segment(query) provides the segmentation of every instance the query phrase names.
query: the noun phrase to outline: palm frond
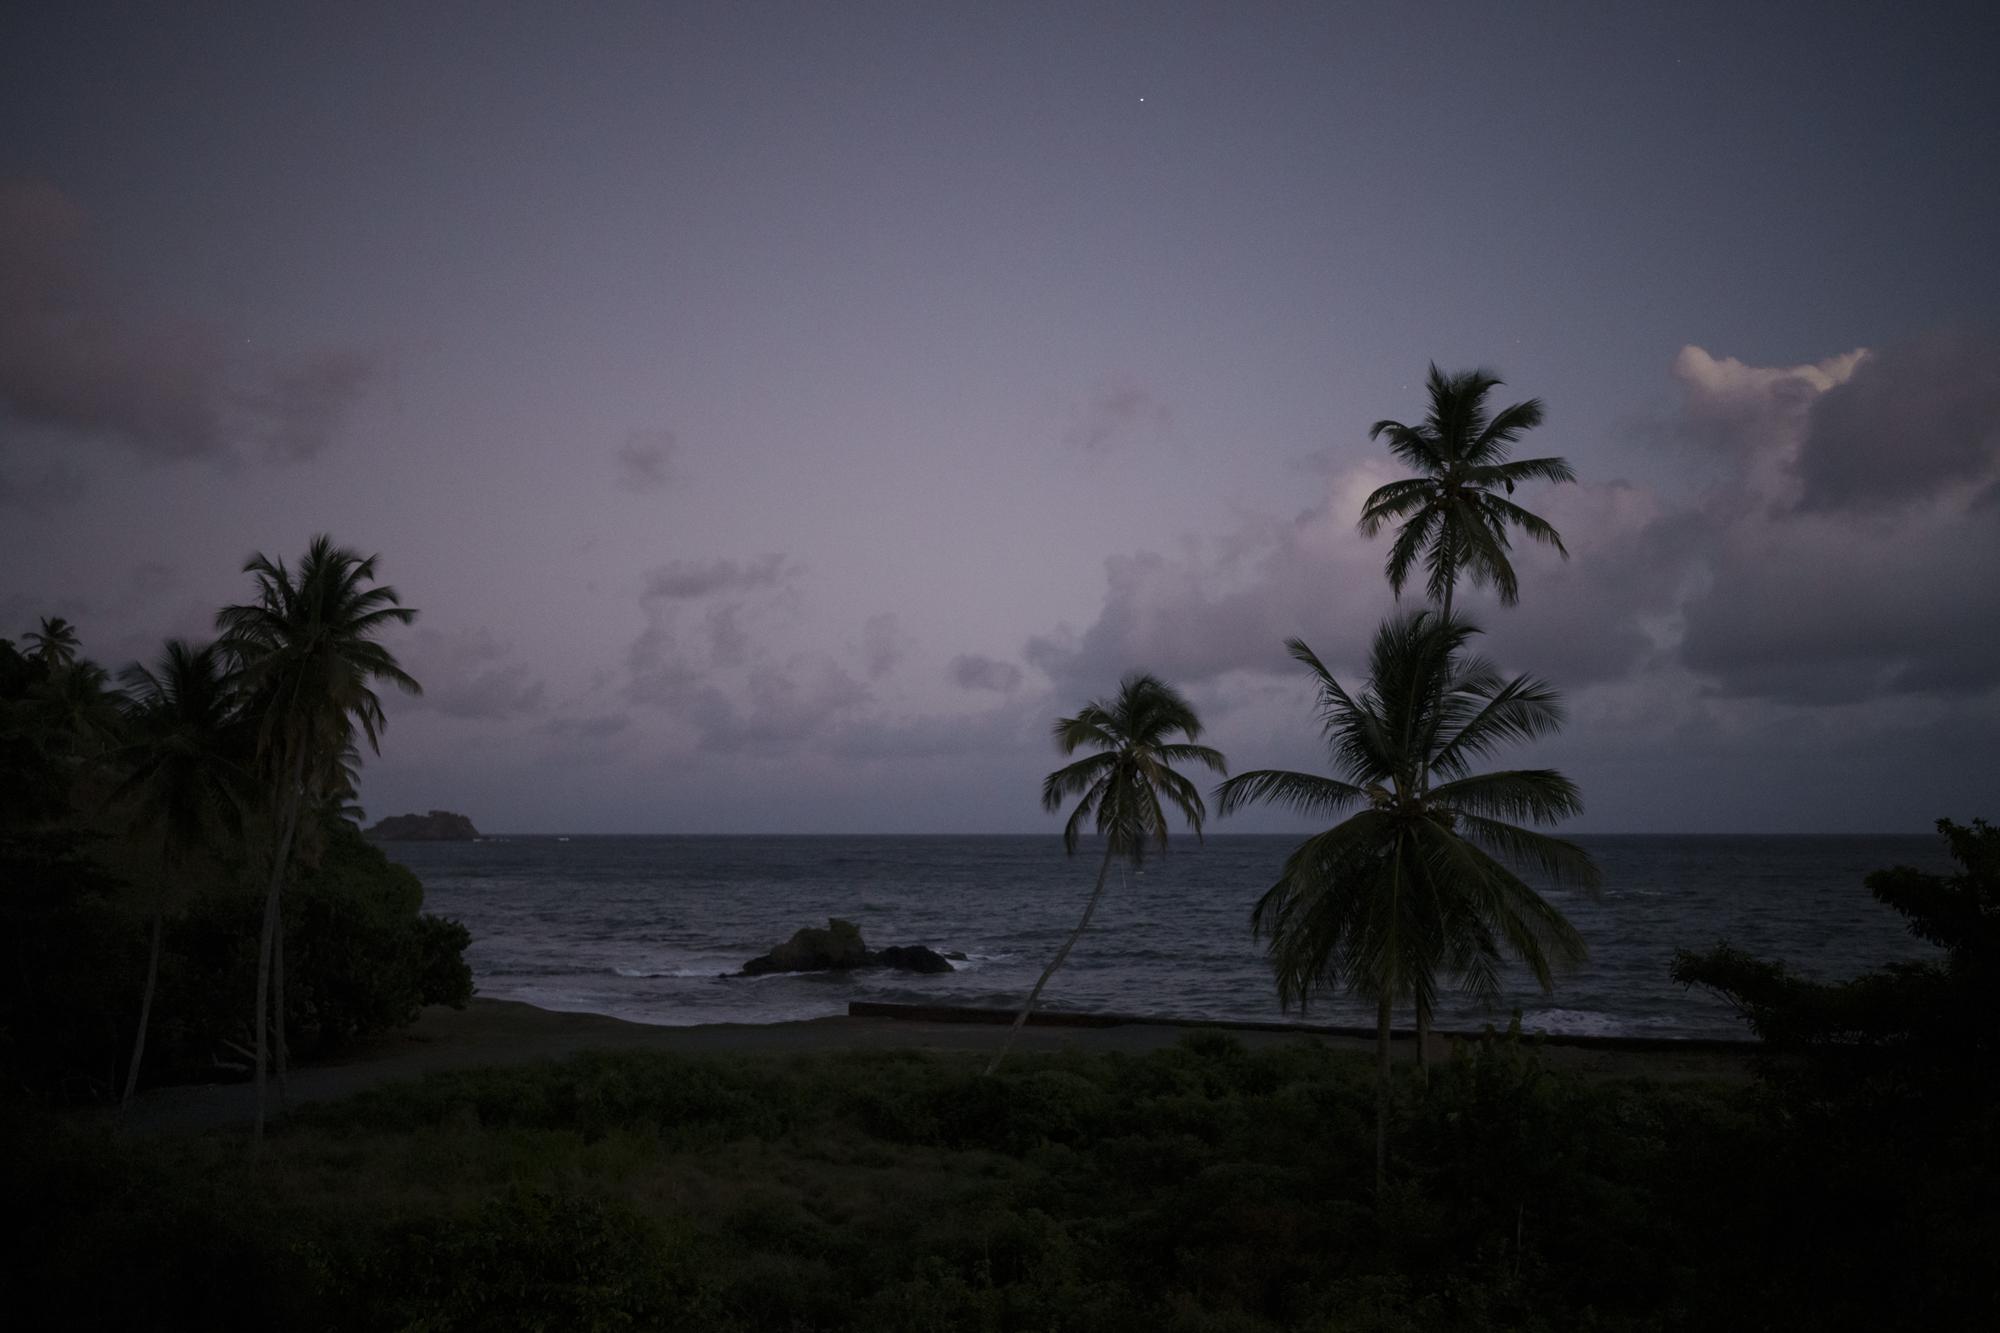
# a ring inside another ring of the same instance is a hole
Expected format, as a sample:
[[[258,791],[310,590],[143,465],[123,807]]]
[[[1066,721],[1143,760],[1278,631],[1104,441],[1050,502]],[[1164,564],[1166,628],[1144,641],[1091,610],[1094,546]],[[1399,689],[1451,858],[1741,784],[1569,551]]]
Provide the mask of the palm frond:
[[[1433,788],[1429,796],[1436,805],[1468,815],[1509,820],[1526,819],[1539,824],[1552,825],[1582,812],[1581,795],[1573,782],[1554,770],[1530,769],[1498,771],[1458,778]]]
[[[1273,805],[1307,815],[1334,815],[1368,799],[1366,791],[1359,786],[1324,776],[1279,770],[1259,770],[1238,774],[1215,788],[1218,815],[1228,816],[1250,805]]]

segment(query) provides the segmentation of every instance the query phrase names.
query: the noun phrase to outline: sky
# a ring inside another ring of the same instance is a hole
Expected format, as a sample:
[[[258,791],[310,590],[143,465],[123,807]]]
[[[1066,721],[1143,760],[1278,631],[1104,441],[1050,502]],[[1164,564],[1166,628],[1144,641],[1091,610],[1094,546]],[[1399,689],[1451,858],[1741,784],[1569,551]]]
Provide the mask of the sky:
[[[1052,722],[1143,669],[1185,691],[1233,768],[1326,768],[1310,692],[1282,642],[1301,636],[1349,683],[1391,601],[1378,540],[1355,531],[1365,494],[1402,473],[1368,427],[1423,417],[1426,367],[1493,370],[1496,404],[1540,397],[1547,415],[1518,455],[1567,457],[1580,481],[1515,496],[1562,531],[1570,558],[1518,546],[1519,605],[1461,591],[1490,655],[1563,690],[1567,727],[1494,762],[1564,770],[1586,802],[1569,832],[1924,832],[1937,817],[2000,816],[2000,96],[2000,12],[1989,5],[754,3],[108,5],[22,2],[0,18],[0,635],[63,614],[111,668],[212,633],[215,608],[250,597],[249,556],[296,559],[317,532],[368,555],[418,618],[385,640],[426,689],[385,699],[390,724],[361,781],[369,816],[447,807],[496,832],[1042,832]],[[1298,819],[1253,811],[1210,831],[1289,831]]]

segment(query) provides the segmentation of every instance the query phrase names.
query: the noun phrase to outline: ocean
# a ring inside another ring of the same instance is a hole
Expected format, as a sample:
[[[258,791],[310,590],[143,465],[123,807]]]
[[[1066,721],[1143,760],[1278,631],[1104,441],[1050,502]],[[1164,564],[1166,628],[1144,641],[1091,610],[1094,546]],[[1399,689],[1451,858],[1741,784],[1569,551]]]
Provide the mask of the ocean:
[[[840,1014],[855,999],[1001,1007],[1016,1006],[1083,910],[1099,861],[1088,845],[1069,859],[1055,836],[516,836],[466,843],[391,843],[384,849],[424,881],[427,909],[462,921],[474,937],[469,956],[479,994],[657,1024],[764,1023]],[[1491,1009],[1453,994],[1437,1016],[1440,1030],[1504,1026],[1517,1007],[1529,1032],[1695,1038],[1748,1036],[1730,1005],[1673,983],[1667,972],[1675,950],[1726,941],[1823,979],[1845,978],[1885,961],[1933,953],[1865,891],[1865,874],[1896,863],[1943,871],[1953,864],[1936,836],[1582,836],[1605,877],[1599,897],[1549,892],[1588,942],[1590,958],[1544,994],[1525,973],[1509,973],[1506,997]],[[1248,1020],[1285,1020],[1266,959],[1248,924],[1252,905],[1273,880],[1298,837],[1225,835],[1183,840],[1136,872],[1115,869],[1093,924],[1042,995],[1047,1009]],[[854,921],[871,947],[916,943],[967,955],[950,976],[890,972],[723,977],[804,926],[823,926],[830,916]],[[1366,1003],[1338,994],[1314,1000],[1305,1022],[1372,1024]]]

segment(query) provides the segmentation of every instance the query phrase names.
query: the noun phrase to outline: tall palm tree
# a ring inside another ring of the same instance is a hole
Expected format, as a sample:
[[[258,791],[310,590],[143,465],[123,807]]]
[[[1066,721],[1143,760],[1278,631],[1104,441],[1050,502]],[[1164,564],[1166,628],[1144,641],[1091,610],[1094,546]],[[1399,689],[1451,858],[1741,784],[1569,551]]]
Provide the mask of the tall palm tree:
[[[1556,457],[1509,461],[1508,454],[1523,434],[1543,421],[1543,404],[1538,398],[1512,404],[1489,416],[1485,397],[1503,382],[1483,368],[1447,376],[1433,363],[1428,370],[1429,415],[1416,427],[1385,419],[1371,426],[1370,439],[1386,437],[1393,455],[1423,474],[1383,485],[1367,497],[1358,528],[1369,538],[1391,523],[1401,522],[1384,569],[1398,597],[1420,557],[1426,567],[1426,594],[1449,616],[1458,575],[1469,574],[1476,586],[1494,585],[1504,606],[1518,602],[1518,583],[1508,555],[1510,526],[1568,556],[1559,533],[1545,521],[1507,499],[1523,481],[1574,482],[1575,474],[1565,459]]]
[[[1547,991],[1555,964],[1581,960],[1585,944],[1562,914],[1519,877],[1513,865],[1532,866],[1553,883],[1595,890],[1599,876],[1588,855],[1575,845],[1508,821],[1552,824],[1582,809],[1576,786],[1555,771],[1535,769],[1473,773],[1472,763],[1504,744],[1550,734],[1563,716],[1554,689],[1531,677],[1503,680],[1489,661],[1461,652],[1475,628],[1427,610],[1385,620],[1372,642],[1369,682],[1358,696],[1348,693],[1306,644],[1294,638],[1286,647],[1316,678],[1321,725],[1337,777],[1266,769],[1237,775],[1218,788],[1221,813],[1264,802],[1312,815],[1352,814],[1298,846],[1253,912],[1253,929],[1268,942],[1282,1005],[1305,1004],[1314,993],[1338,986],[1376,1001],[1378,1045],[1377,1181],[1385,1169],[1392,1010],[1401,998],[1412,1002],[1424,1036],[1443,975],[1489,1003],[1498,997],[1498,968],[1504,952],[1519,958]]]
[[[363,558],[322,535],[314,537],[296,572],[258,553],[243,568],[256,577],[257,595],[253,602],[223,607],[217,618],[223,648],[237,665],[255,729],[256,749],[270,792],[269,802],[276,839],[261,931],[256,1011],[257,1103],[255,1133],[260,1142],[264,1120],[272,974],[277,973],[278,1070],[284,1075],[281,893],[302,810],[315,808],[338,778],[343,754],[353,742],[357,728],[376,752],[386,719],[372,683],[385,681],[416,695],[422,688],[374,637],[389,624],[410,624],[417,612],[402,605],[394,588],[374,583],[376,556]]]
[[[999,1067],[1034,1008],[1041,991],[1088,926],[1102,896],[1114,857],[1141,864],[1149,842],[1164,851],[1168,843],[1167,805],[1178,811],[1199,840],[1206,811],[1197,786],[1172,766],[1196,762],[1218,773],[1228,772],[1223,754],[1197,743],[1203,726],[1188,700],[1150,674],[1124,676],[1115,699],[1089,701],[1075,716],[1057,719],[1052,732],[1058,747],[1066,756],[1088,747],[1095,752],[1047,775],[1041,798],[1045,809],[1055,813],[1067,798],[1080,797],[1063,830],[1065,852],[1074,855],[1085,823],[1093,823],[1105,845],[1094,889],[1078,924],[1038,978],[1000,1051],[985,1070],[990,1075]]]
[[[112,757],[125,766],[124,776],[111,793],[111,802],[130,806],[135,823],[157,837],[161,853],[160,880],[155,889],[148,964],[136,1036],[120,1107],[131,1102],[142,1063],[157,980],[169,878],[217,834],[239,834],[251,782],[241,763],[235,692],[220,649],[212,643],[197,649],[180,640],[169,640],[153,668],[135,664],[122,671],[130,741]]]
[[[75,627],[63,617],[41,617],[38,631],[32,631],[24,636],[24,641],[32,646],[31,659],[53,671],[59,671],[71,665],[76,659],[79,640]]]

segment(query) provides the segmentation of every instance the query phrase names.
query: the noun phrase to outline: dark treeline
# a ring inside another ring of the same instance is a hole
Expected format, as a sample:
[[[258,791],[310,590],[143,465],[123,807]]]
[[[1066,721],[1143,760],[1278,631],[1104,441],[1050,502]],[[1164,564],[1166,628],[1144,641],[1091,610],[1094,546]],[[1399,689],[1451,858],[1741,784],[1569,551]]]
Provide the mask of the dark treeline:
[[[258,578],[252,601],[222,610],[214,644],[166,643],[154,662],[111,673],[84,655],[76,626],[48,617],[18,642],[0,638],[0,940],[0,1075],[13,1092],[64,1104],[125,1098],[146,1081],[255,1074],[260,1033],[276,1051],[315,1053],[411,1021],[422,1003],[464,1003],[472,989],[461,925],[421,913],[422,886],[360,837],[353,788],[364,742],[372,748],[383,719],[369,679],[407,680],[372,637],[378,626],[409,615],[373,577],[373,564],[318,539],[295,571],[258,556],[247,569]]]

